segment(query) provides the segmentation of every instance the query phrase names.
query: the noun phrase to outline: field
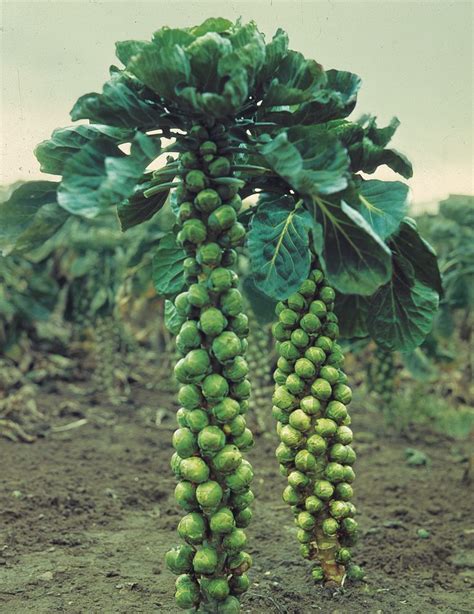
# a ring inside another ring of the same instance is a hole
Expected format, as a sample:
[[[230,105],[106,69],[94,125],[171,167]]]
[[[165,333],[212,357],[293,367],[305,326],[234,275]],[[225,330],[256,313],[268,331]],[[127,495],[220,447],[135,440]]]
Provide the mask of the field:
[[[91,390],[91,365],[76,371],[66,380],[51,380],[41,385],[37,404],[51,430],[30,445],[1,440],[0,514],[2,521],[0,535],[0,610],[9,614],[66,612],[70,614],[95,613],[177,613],[173,598],[174,577],[163,565],[164,552],[176,542],[175,528],[180,516],[172,494],[175,481],[169,466],[175,407],[172,393],[151,391],[141,383],[133,384],[129,400],[118,407]],[[256,448],[249,454],[256,470],[254,517],[249,533],[250,551],[254,558],[250,589],[243,601],[242,611],[301,614],[313,612],[355,614],[360,612],[465,613],[472,611],[473,563],[474,528],[472,524],[473,492],[463,480],[469,446],[421,427],[404,436],[388,431],[379,415],[366,409],[361,398],[355,397],[353,419],[358,454],[356,500],[362,536],[354,554],[367,573],[365,582],[346,585],[339,593],[319,588],[312,582],[305,561],[299,557],[288,506],[280,499],[284,483],[274,458],[276,435],[259,436]],[[414,447],[428,456],[428,465],[408,466],[404,450]],[[59,428],[86,419],[82,426],[63,431]],[[419,528],[429,532],[429,538],[417,537]],[[157,409],[162,423],[156,426]]]

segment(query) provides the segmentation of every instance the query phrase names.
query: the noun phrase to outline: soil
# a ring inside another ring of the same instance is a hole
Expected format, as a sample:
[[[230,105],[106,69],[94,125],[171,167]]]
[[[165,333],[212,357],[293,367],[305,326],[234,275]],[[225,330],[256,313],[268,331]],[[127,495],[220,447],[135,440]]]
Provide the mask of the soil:
[[[39,410],[56,415],[54,428],[89,416],[75,427],[64,431],[54,429],[30,445],[0,439],[0,611],[6,614],[43,613],[93,614],[178,613],[173,600],[174,576],[163,567],[164,552],[179,541],[175,529],[181,516],[173,499],[174,481],[169,465],[173,416],[162,408],[173,409],[173,397],[135,383],[128,401],[117,408],[87,392],[84,382],[59,382],[42,385],[37,400]],[[413,614],[473,612],[474,561],[471,553],[474,542],[474,497],[463,479],[468,445],[425,431],[413,431],[409,439],[385,432],[379,414],[369,413],[356,401],[352,410],[358,457],[356,468],[356,498],[362,535],[354,557],[366,570],[366,580],[334,592],[314,585],[306,563],[299,555],[290,511],[280,498],[284,483],[274,458],[275,436],[259,436],[250,457],[256,469],[254,519],[249,532],[249,549],[254,559],[251,589],[243,599],[243,613],[342,614],[403,612]],[[414,448],[427,456],[417,456],[422,465],[408,465],[405,449]],[[428,538],[418,537],[418,529],[426,529]],[[74,409],[56,412],[58,406]],[[154,423],[157,409],[161,424]]]

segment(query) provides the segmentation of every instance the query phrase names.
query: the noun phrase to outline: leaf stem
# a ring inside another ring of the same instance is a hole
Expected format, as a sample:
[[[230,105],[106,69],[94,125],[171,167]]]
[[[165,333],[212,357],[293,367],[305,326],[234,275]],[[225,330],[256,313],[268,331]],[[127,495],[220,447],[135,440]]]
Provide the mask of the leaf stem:
[[[158,193],[166,191],[172,188],[178,187],[179,183],[177,182],[166,182],[152,187],[147,190],[146,189],[143,193],[145,197],[145,198],[149,198],[154,195]]]

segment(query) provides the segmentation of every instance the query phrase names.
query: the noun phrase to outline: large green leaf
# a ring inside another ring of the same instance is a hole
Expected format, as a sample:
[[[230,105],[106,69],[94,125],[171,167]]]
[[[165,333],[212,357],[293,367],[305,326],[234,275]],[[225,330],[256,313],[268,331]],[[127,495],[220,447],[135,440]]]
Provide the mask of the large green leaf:
[[[366,173],[374,173],[380,165],[386,165],[392,170],[406,178],[410,178],[413,174],[412,166],[408,159],[401,153],[394,149],[386,149],[382,146],[376,145],[366,135],[361,141],[353,145],[349,146],[348,150],[351,161],[351,167],[354,172],[362,171]]]
[[[157,128],[168,123],[163,119],[164,107],[151,97],[149,92],[145,89],[141,83],[125,72],[120,71],[111,73],[111,78],[103,87],[102,93],[88,93],[79,98],[71,111],[72,120],[88,119],[94,122],[105,123],[111,126],[115,126],[139,129],[148,129]]]
[[[368,335],[367,322],[367,316],[370,299],[359,295],[348,295],[336,293],[335,310],[338,317],[341,337],[346,339],[363,338]]]
[[[438,305],[438,295],[436,291],[420,282],[414,278],[414,272],[409,262],[397,256],[394,260],[394,272],[391,281],[382,287],[371,297],[367,320],[369,332],[374,340],[384,349],[391,351],[397,351],[410,352],[420,345],[432,327],[433,321]]]
[[[242,288],[253,313],[257,319],[259,323],[267,324],[273,321],[275,316],[275,308],[277,301],[274,299],[261,292],[257,284],[252,276],[246,276],[243,282]]]
[[[345,149],[335,137],[313,126],[295,127],[280,133],[273,139],[259,147],[259,152],[273,170],[301,195],[313,197],[330,194],[343,190],[347,184],[348,157]]]
[[[350,202],[368,223],[374,231],[381,239],[385,239],[394,233],[399,227],[402,220],[407,213],[409,202],[409,190],[406,184],[399,182],[391,182],[376,180],[362,180],[356,184],[355,198]]]
[[[391,253],[389,249],[373,230],[360,213],[342,201],[336,203],[319,198],[308,203],[308,207],[313,209],[315,222],[314,245],[329,282],[339,291],[346,294],[370,295],[389,279],[391,275]]]
[[[130,154],[126,155],[115,145],[103,138],[95,140],[87,145],[80,151],[68,159],[64,167],[63,180],[58,191],[58,200],[61,206],[72,213],[88,217],[95,217],[110,206],[115,206],[131,195],[149,163],[160,153],[160,142],[141,133],[136,133],[131,146]]]
[[[148,189],[152,184],[148,182],[140,185],[133,195],[118,206],[118,215],[122,230],[125,231],[132,227],[136,226],[152,218],[164,205],[169,194],[169,191],[160,192],[148,198],[144,197],[144,190]]]
[[[153,282],[156,290],[159,295],[167,297],[172,297],[181,292],[184,286],[184,277],[183,262],[186,257],[184,250],[177,245],[174,233],[170,232],[161,239],[153,256],[153,262],[152,266],[153,270]]]
[[[53,131],[51,138],[42,142],[36,147],[34,152],[36,157],[40,163],[40,169],[42,172],[60,175],[63,173],[64,165],[67,159],[82,149],[85,145],[98,138],[110,139],[111,143],[119,143],[128,141],[133,137],[134,131],[115,128],[104,125],[80,125],[64,128],[60,128]]]
[[[56,194],[58,183],[49,181],[32,181],[20,185],[10,196],[8,200],[0,204],[0,249],[4,255],[29,251],[41,245],[59,229],[67,219],[68,215],[57,203]]]
[[[433,289],[441,296],[443,292],[442,283],[437,261],[436,254],[430,244],[419,235],[416,225],[410,218],[405,218],[402,222],[398,232],[392,239],[390,244],[393,250],[411,263],[417,280]]]
[[[261,198],[261,203],[252,219],[248,236],[248,248],[250,255],[252,272],[255,284],[260,292],[275,300],[281,300],[287,297],[298,288],[300,284],[308,275],[310,266],[309,232],[312,227],[312,220],[310,214],[300,205],[296,205],[292,197],[284,196],[275,198],[266,196]]]

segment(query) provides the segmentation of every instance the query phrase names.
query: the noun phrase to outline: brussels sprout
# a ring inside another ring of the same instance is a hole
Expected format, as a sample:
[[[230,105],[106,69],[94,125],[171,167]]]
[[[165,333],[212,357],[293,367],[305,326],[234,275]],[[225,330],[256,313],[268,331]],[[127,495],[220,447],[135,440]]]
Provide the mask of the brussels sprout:
[[[217,553],[215,549],[211,547],[203,547],[196,552],[192,562],[195,573],[200,574],[210,574],[214,573],[217,567],[218,561],[218,557]]]
[[[238,599],[230,594],[223,602],[219,603],[217,611],[218,614],[238,614],[241,612],[240,603]]]
[[[179,481],[175,488],[175,498],[177,502],[181,507],[187,511],[191,511],[197,509],[197,502],[195,494],[196,490],[196,486],[190,482],[182,480],[183,481]]]
[[[200,449],[205,453],[214,453],[223,448],[226,442],[226,437],[224,432],[217,426],[206,426],[199,432],[197,440]]]
[[[176,414],[176,417],[178,426],[184,428],[188,426],[187,420],[187,416],[189,412],[190,411],[184,408],[179,408]]]
[[[299,293],[303,295],[303,297],[307,298],[311,298],[314,294],[316,290],[316,285],[313,280],[308,279],[303,282],[302,283],[299,289]]]
[[[307,450],[302,449],[298,452],[295,458],[295,465],[298,470],[306,473],[314,471],[316,464],[316,460],[314,456]]]
[[[296,373],[291,373],[293,374],[288,375],[285,381],[285,385],[288,391],[292,394],[296,395],[302,392],[305,388],[305,383],[303,379],[299,377]]]
[[[241,353],[241,342],[238,336],[234,332],[228,331],[224,331],[212,341],[212,352],[218,361],[223,364],[231,360]]]
[[[282,322],[277,322],[272,325],[272,333],[275,339],[282,342],[290,339],[291,333],[291,329],[287,328]]]
[[[238,382],[232,384],[231,391],[232,395],[237,399],[241,401],[249,399],[251,394],[251,385],[249,379],[244,379]]]
[[[247,541],[245,533],[242,529],[235,528],[231,533],[225,535],[223,539],[222,544],[223,548],[229,553],[235,553],[241,551],[245,546]]]
[[[282,442],[291,448],[296,448],[302,443],[303,437],[300,431],[288,424],[283,426],[281,430],[279,435]]]
[[[207,290],[202,283],[193,283],[189,288],[187,294],[187,299],[189,303],[193,306],[201,308],[208,304],[210,302],[210,298]]]
[[[236,222],[237,218],[236,211],[232,206],[228,205],[222,205],[216,209],[210,214],[207,222],[210,229],[214,232],[221,232],[230,228]]]
[[[190,151],[186,151],[180,155],[179,159],[181,163],[184,168],[197,168],[199,165],[199,159],[195,153]]]
[[[317,378],[311,386],[311,393],[318,399],[322,401],[326,401],[330,398],[332,393],[332,389],[330,383],[326,380],[321,378]]]
[[[196,499],[201,507],[206,510],[213,510],[220,504],[223,494],[222,488],[218,482],[211,480],[209,480],[198,485],[196,491]]]
[[[315,432],[322,437],[326,438],[330,438],[334,436],[337,431],[337,424],[333,420],[326,418],[323,418],[316,420],[315,427]]]
[[[281,409],[290,409],[297,406],[297,398],[289,392],[285,386],[280,386],[276,388],[276,389],[272,397],[272,403]]]
[[[192,431],[188,428],[180,428],[175,431],[172,438],[172,444],[174,448],[179,455],[182,459],[186,459],[194,454],[198,451],[197,441],[196,437]]]
[[[194,219],[186,220],[183,224],[181,234],[185,241],[198,245],[202,243],[206,240],[207,235],[207,231],[206,227],[202,221],[195,218]]]
[[[218,308],[210,307],[201,312],[199,320],[199,324],[202,331],[207,335],[211,337],[214,337],[222,333],[227,325],[227,320]]]
[[[184,358],[178,360],[174,368],[174,375],[178,382],[184,384],[189,383],[193,378],[189,373],[186,368],[186,362]]]
[[[295,451],[284,443],[280,443],[277,447],[276,452],[276,456],[279,462],[284,464],[291,463],[294,459],[296,455]]]
[[[202,349],[194,349],[189,351],[185,358],[185,368],[188,373],[193,376],[199,376],[208,372],[210,368],[210,359],[208,354],[206,350]]]
[[[285,384],[288,376],[289,375],[285,373],[278,368],[274,371],[273,376],[274,381],[277,385],[281,385]]]
[[[334,340],[338,338],[340,332],[338,324],[331,322],[329,322],[324,325],[323,330],[324,334],[330,338]],[[341,358],[338,360],[334,360],[335,363],[339,363],[342,358],[343,361],[343,356],[341,352],[340,354]]]
[[[246,234],[245,226],[239,222],[235,222],[227,231],[220,236],[219,240],[220,244],[226,247],[236,247],[242,244]]]
[[[320,371],[320,377],[328,381],[331,386],[337,384],[339,377],[339,371],[335,368],[331,366],[323,366]]]
[[[320,320],[326,317],[327,313],[327,309],[326,305],[323,301],[319,300],[315,300],[313,301],[312,301],[309,308],[309,312],[314,315],[318,317]]]
[[[238,468],[242,461],[242,456],[238,448],[234,445],[229,444],[225,446],[214,457],[212,462],[214,469],[218,472],[226,475],[232,473]]]
[[[295,409],[297,410],[292,411],[289,417],[289,424],[295,429],[299,431],[304,432],[308,431],[311,427],[311,417],[306,414],[305,412],[300,409]]]
[[[234,437],[238,437],[243,434],[246,428],[246,421],[243,415],[238,415],[228,423],[224,425],[223,429],[225,433]]]
[[[301,543],[309,543],[312,539],[313,535],[311,531],[307,531],[301,528],[297,530],[297,540]]]
[[[209,468],[203,459],[196,457],[191,457],[182,460],[180,464],[180,472],[183,478],[188,481],[200,484],[206,482],[209,477]]]
[[[232,382],[236,382],[240,381],[245,378],[249,371],[249,367],[247,362],[243,356],[236,356],[233,360],[226,363],[223,369],[223,374],[226,378]]]
[[[320,499],[314,495],[309,495],[305,500],[305,507],[307,511],[314,515],[318,514],[324,507],[324,502]]]
[[[195,258],[189,257],[183,261],[183,268],[186,279],[196,278],[200,272],[200,267]]]
[[[300,547],[299,552],[300,550],[300,555],[304,558],[310,559],[311,549],[309,545],[310,544],[301,544]]]
[[[212,409],[212,413],[217,420],[222,423],[225,423],[229,422],[239,415],[240,411],[240,405],[236,400],[229,397],[226,397],[216,405]]]
[[[344,468],[344,475],[343,480],[346,482],[351,483],[353,482],[355,478],[355,474],[351,466],[345,465]]]
[[[344,463],[348,455],[347,449],[345,445],[338,443],[334,443],[336,444],[332,445],[329,451],[329,458],[333,461],[340,463]]]
[[[222,311],[225,315],[232,316],[236,316],[242,311],[243,305],[243,301],[242,296],[239,290],[235,288],[231,288],[222,294],[220,299],[220,303]]]
[[[182,574],[192,570],[193,560],[195,552],[193,548],[190,545],[184,544],[168,551],[165,556],[165,562],[170,571],[176,574]]]
[[[337,551],[336,558],[337,562],[338,562],[345,565],[346,564],[351,560],[351,553],[349,549],[345,548],[342,548]]]
[[[207,413],[203,410],[199,409],[190,410],[187,416],[187,422],[189,429],[195,433],[199,433],[203,429],[209,424],[209,418]]]
[[[325,453],[327,446],[326,442],[324,438],[318,434],[315,434],[308,438],[306,442],[306,446],[308,451],[314,455],[319,456]]]
[[[214,155],[217,151],[217,147],[215,143],[212,141],[205,141],[200,145],[199,149],[199,153],[203,156],[210,154]]]
[[[348,566],[347,573],[347,577],[352,580],[356,581],[360,581],[361,580],[365,577],[365,573],[361,567],[357,565],[353,564],[352,564]]]
[[[353,490],[350,484],[343,482],[337,484],[335,489],[335,493],[338,498],[344,501],[349,501],[353,496]]]
[[[209,521],[209,525],[212,533],[223,534],[230,533],[234,529],[235,525],[235,521],[234,516],[231,510],[226,507],[221,508],[210,517]]]
[[[303,349],[307,347],[310,341],[309,336],[303,329],[299,328],[291,332],[290,340],[297,349]]]
[[[304,379],[312,379],[316,373],[316,369],[313,363],[307,358],[299,358],[295,363],[294,369],[297,376]]]
[[[246,337],[249,332],[249,325],[248,316],[245,314],[241,313],[236,316],[230,319],[230,328],[237,336],[242,337]]]
[[[320,348],[327,354],[331,352],[333,346],[333,342],[329,337],[323,336],[322,335],[317,338],[315,342],[315,346]]]
[[[231,494],[229,502],[236,511],[239,512],[247,508],[254,500],[254,496],[253,492],[249,489],[246,493],[233,493]]]
[[[243,492],[247,489],[251,482],[254,476],[252,468],[249,462],[243,459],[242,462],[238,468],[232,473],[226,477],[225,482],[230,489],[235,492]]]
[[[309,484],[309,478],[303,473],[299,471],[292,471],[288,476],[288,484],[293,488],[297,490],[304,488]]]
[[[206,213],[210,213],[219,207],[222,203],[221,197],[219,195],[215,190],[207,188],[209,189],[204,189],[198,193],[194,200],[194,203],[197,209],[201,211]]]
[[[247,428],[245,428],[244,432],[240,435],[233,438],[233,442],[239,449],[243,450],[247,450],[254,446],[254,440],[252,432]]]
[[[278,315],[280,322],[285,326],[290,328],[294,326],[298,323],[299,317],[298,313],[293,310],[288,308],[284,308]]]
[[[248,526],[249,525],[253,515],[252,510],[248,507],[239,512],[235,517],[236,525],[239,528],[244,528]]]
[[[342,521],[342,528],[346,533],[350,535],[354,535],[357,532],[358,526],[357,522],[352,518],[348,517],[350,518],[344,518]]]
[[[238,258],[238,254],[237,253],[234,249],[230,248],[231,249],[224,249],[221,262],[222,266],[230,267],[234,266],[237,262]]]
[[[239,401],[240,407],[240,412],[243,416],[244,415],[248,412],[250,406],[249,401],[248,399],[244,399]]]
[[[335,299],[335,292],[332,287],[326,286],[322,288],[321,288],[319,292],[319,295],[322,301],[327,305],[332,303]]]
[[[181,519],[178,525],[178,533],[181,538],[191,544],[201,544],[205,538],[206,532],[206,524],[202,515],[197,512],[191,512]]]
[[[315,415],[319,413],[321,409],[321,404],[319,400],[312,396],[307,396],[302,399],[301,398],[300,407],[303,411],[309,415]]]
[[[292,487],[288,485],[284,490],[282,497],[285,502],[290,505],[297,505],[305,499],[303,494]]]
[[[353,435],[351,430],[349,427],[345,426],[339,426],[337,429],[335,436],[335,441],[346,445],[351,443],[353,439]]]
[[[202,171],[198,170],[190,170],[186,175],[185,180],[186,186],[188,190],[195,193],[206,188],[208,184],[208,180],[206,176]]]
[[[307,531],[313,529],[315,525],[315,519],[308,511],[303,511],[298,514],[297,519],[297,523],[299,527]]]
[[[355,462],[357,457],[355,452],[351,446],[346,446],[347,454],[345,462],[347,465],[351,465]]]
[[[232,576],[229,582],[232,593],[236,595],[242,594],[247,591],[250,585],[250,581],[247,575],[245,573],[239,576]]]
[[[212,373],[206,377],[203,381],[202,386],[202,392],[204,396],[207,400],[212,402],[215,401],[217,402],[220,401],[226,397],[229,391],[229,386],[226,379],[222,376],[217,373]]]
[[[300,356],[300,350],[289,340],[281,342],[278,348],[279,353],[288,361],[296,361]]]
[[[321,322],[318,316],[312,313],[307,313],[301,318],[300,322],[300,326],[305,332],[310,334],[315,333],[320,330],[321,326]]]
[[[333,518],[328,518],[322,521],[322,529],[324,534],[328,536],[331,536],[336,534],[339,528],[339,524],[337,520]]]
[[[338,463],[334,462],[330,462],[326,467],[325,471],[325,475],[328,480],[334,483],[336,483],[344,480],[344,466]]]
[[[329,509],[331,516],[339,520],[349,515],[349,506],[347,502],[334,500],[329,503]]]
[[[324,275],[322,271],[316,268],[312,270],[310,274],[310,278],[317,284],[318,284],[322,283],[324,279]]]
[[[223,293],[232,288],[233,278],[232,273],[229,269],[221,267],[213,269],[208,279],[208,285],[212,292],[217,293]]]
[[[217,243],[213,242],[211,242],[200,245],[196,253],[196,261],[200,264],[211,266],[216,266],[220,264],[222,259],[223,251],[221,247]]]
[[[202,340],[201,335],[196,322],[192,320],[189,320],[183,324],[176,339],[176,345],[179,351],[183,353],[186,353],[192,349],[199,348]]]
[[[321,348],[317,347],[311,347],[306,350],[304,354],[305,358],[309,360],[316,366],[323,364],[326,359],[326,354]]]
[[[319,566],[315,566],[312,570],[311,572],[312,578],[316,581],[322,581],[324,578],[324,573],[323,569]]]
[[[175,297],[174,303],[176,310],[179,315],[186,316],[190,314],[191,307],[188,301],[188,297],[187,292],[182,292]]]
[[[334,492],[334,488],[332,484],[325,480],[319,480],[315,482],[314,489],[314,494],[319,498],[326,501],[332,498]]]
[[[304,297],[300,293],[296,292],[289,296],[287,300],[288,308],[294,311],[303,311],[306,306],[306,302]]]
[[[252,557],[247,553],[242,551],[236,554],[229,556],[227,561],[227,565],[234,575],[240,575],[246,572],[251,568],[252,564]]]

